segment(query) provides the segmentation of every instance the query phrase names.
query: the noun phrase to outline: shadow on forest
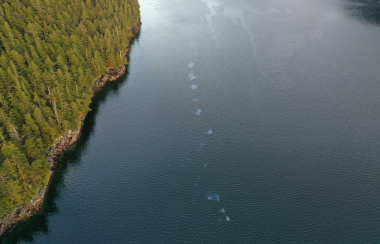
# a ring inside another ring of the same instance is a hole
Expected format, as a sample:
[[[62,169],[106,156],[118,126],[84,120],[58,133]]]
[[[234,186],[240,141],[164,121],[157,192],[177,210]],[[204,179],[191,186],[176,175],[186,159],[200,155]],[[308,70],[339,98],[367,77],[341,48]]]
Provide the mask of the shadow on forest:
[[[100,105],[104,103],[111,94],[117,94],[121,86],[127,82],[129,71],[129,65],[127,65],[126,73],[118,79],[112,82],[109,82],[96,94],[90,107],[92,111],[88,113],[85,119],[80,138],[63,156],[60,162],[58,163],[56,172],[53,181],[42,210],[37,214],[24,222],[19,223],[13,231],[0,238],[0,242],[5,244],[9,243],[28,242],[33,242],[35,237],[44,234],[46,235],[50,233],[49,226],[49,216],[55,215],[59,212],[59,208],[56,204],[55,201],[60,195],[61,190],[65,188],[65,176],[69,167],[79,163],[83,152],[86,148],[96,124],[96,119]],[[131,42],[131,46],[139,37],[138,33]]]
[[[359,21],[363,22],[367,24],[376,25],[380,25],[380,2],[377,0],[346,0],[344,6],[345,11],[347,12],[350,17]]]

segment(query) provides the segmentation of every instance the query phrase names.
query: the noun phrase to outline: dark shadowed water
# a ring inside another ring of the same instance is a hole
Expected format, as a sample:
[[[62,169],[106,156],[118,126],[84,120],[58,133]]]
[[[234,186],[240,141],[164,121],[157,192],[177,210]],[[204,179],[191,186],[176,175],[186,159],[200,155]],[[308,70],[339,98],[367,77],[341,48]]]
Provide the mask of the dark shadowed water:
[[[67,153],[61,163],[46,205],[41,213],[18,227],[4,242],[65,243],[353,243],[380,243],[380,1],[356,0],[140,0],[143,27],[139,37],[133,44],[128,73],[119,80],[108,85],[96,99],[87,118],[81,141]]]

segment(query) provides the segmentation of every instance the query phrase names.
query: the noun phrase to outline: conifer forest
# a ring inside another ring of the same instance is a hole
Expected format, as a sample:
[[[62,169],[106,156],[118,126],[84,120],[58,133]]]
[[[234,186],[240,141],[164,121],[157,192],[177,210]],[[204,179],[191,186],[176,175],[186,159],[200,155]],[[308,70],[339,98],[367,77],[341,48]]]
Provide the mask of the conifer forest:
[[[49,174],[49,166],[45,157],[49,148],[55,143],[56,139],[68,131],[77,129],[88,111],[93,93],[92,88],[96,79],[106,72],[108,68],[115,68],[128,63],[124,53],[128,44],[128,38],[131,34],[130,28],[140,20],[137,0],[0,0],[0,106],[0,218],[13,211],[15,207],[31,200],[46,182]]]

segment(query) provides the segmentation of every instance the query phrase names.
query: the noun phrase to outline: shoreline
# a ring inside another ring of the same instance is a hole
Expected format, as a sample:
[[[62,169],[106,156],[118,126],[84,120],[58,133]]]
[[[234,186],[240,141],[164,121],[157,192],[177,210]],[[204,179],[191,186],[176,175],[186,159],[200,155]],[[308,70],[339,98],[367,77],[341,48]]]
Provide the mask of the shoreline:
[[[57,138],[53,146],[49,148],[46,154],[46,159],[50,165],[50,169],[48,179],[44,186],[37,191],[37,195],[29,202],[19,206],[11,213],[0,219],[0,236],[13,230],[19,222],[26,220],[40,211],[43,207],[49,190],[56,171],[56,167],[62,156],[73,144],[77,142],[80,137],[84,122],[88,112],[87,112],[80,123],[79,127],[75,130],[71,130]],[[109,68],[106,74],[101,75],[95,82],[92,89],[93,92],[92,99],[107,82],[116,80],[124,74],[126,70],[126,65],[123,65],[117,68]],[[124,56],[128,57],[131,47],[131,42],[135,36],[140,33],[141,20],[130,28],[132,35],[128,37],[129,45],[125,50]]]

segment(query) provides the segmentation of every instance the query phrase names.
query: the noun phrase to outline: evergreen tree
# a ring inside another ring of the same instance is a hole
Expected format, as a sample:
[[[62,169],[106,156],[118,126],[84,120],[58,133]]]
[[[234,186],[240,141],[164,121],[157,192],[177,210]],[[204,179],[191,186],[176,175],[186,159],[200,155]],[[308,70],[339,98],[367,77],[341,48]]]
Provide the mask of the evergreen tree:
[[[0,218],[9,213],[17,206],[30,200],[47,180],[49,169],[45,156],[47,151],[59,136],[71,129],[76,129],[89,109],[94,81],[109,68],[115,68],[128,63],[123,53],[127,47],[132,25],[139,22],[138,0],[0,0],[0,150]]]

